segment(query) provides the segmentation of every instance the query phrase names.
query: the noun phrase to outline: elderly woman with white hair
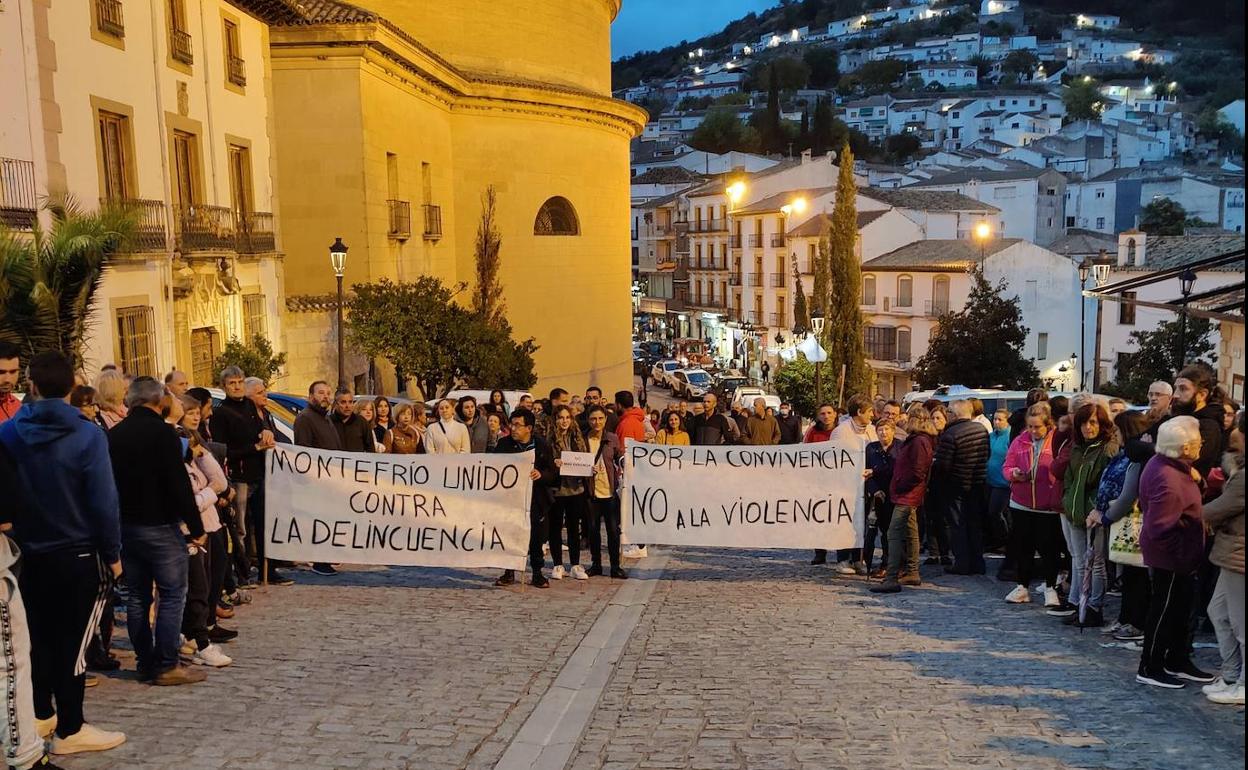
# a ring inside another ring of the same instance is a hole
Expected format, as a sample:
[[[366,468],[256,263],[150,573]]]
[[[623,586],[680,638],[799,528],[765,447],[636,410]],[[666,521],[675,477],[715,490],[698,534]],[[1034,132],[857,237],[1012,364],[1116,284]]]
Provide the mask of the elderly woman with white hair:
[[[1145,565],[1150,568],[1152,589],[1143,649],[1136,679],[1140,683],[1171,689],[1183,688],[1186,682],[1210,683],[1215,676],[1197,668],[1190,658],[1187,641],[1188,621],[1195,591],[1195,574],[1205,559],[1200,477],[1191,465],[1201,455],[1201,429],[1195,417],[1183,416],[1170,419],[1159,427],[1155,453],[1140,475],[1138,500],[1143,516],[1140,545]]]

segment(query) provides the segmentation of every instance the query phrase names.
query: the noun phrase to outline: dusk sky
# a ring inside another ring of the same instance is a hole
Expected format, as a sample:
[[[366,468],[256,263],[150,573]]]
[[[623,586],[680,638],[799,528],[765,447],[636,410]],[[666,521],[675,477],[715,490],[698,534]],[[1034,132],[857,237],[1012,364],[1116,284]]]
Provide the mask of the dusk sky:
[[[612,26],[612,56],[617,59],[641,50],[656,50],[683,40],[691,40],[720,30],[729,22],[751,11],[761,11],[776,5],[776,0],[624,0],[620,14]]]

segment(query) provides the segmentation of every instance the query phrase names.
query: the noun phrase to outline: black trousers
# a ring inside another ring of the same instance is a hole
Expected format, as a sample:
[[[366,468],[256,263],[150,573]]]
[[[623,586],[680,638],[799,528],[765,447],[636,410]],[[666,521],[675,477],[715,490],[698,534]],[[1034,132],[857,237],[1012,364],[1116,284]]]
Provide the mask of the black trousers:
[[[587,523],[588,513],[586,503],[586,498],[583,494],[556,497],[547,515],[547,524],[551,558],[554,565],[559,566],[563,564],[563,529],[566,524],[568,538],[567,543],[569,550],[569,566],[580,565],[582,541],[581,536],[582,525]]]
[[[195,553],[188,558],[188,573],[187,592],[182,621],[182,634],[189,640],[195,642],[197,648],[202,650],[209,645],[208,630],[210,624],[210,613],[215,613],[215,602],[210,601],[210,588],[208,556],[204,550],[197,548]]]
[[[1147,568],[1125,565],[1117,565],[1121,575],[1121,589],[1122,595],[1118,622],[1131,625],[1138,629],[1143,629],[1147,622],[1151,591],[1150,580]]]
[[[930,494],[920,510],[923,532],[922,537],[927,549],[929,557],[947,558],[951,554],[949,531],[947,516],[947,501],[942,495],[935,498]]]
[[[984,527],[984,509],[981,489],[974,489],[969,491],[952,493],[948,499],[946,509],[950,526],[955,570],[969,574],[984,574],[986,570],[983,541]]]
[[[868,517],[874,513],[876,523],[867,525],[864,537],[863,559],[869,571],[872,567],[877,536],[881,546],[881,565],[887,564],[889,548],[887,534],[891,520],[894,506],[891,502],[877,502],[874,497],[868,497],[866,502]]]
[[[225,527],[209,534],[207,543],[208,549],[206,556],[208,563],[209,601],[211,611],[215,616],[215,608],[222,595],[229,566],[227,548],[227,541],[228,535]],[[209,626],[215,625],[214,617],[209,616]]]
[[[590,530],[589,534],[591,562],[592,566],[602,568],[602,529],[605,524],[607,535],[607,544],[609,563],[612,570],[620,568],[620,549],[621,531],[619,498],[613,496],[608,498],[590,498]]]
[[[544,505],[539,505],[536,499],[530,505],[530,536],[528,548],[530,567],[533,574],[540,574],[544,563],[543,545],[547,539],[546,526],[546,509]],[[538,494],[546,494],[539,490]]]
[[[1034,512],[1011,507],[1011,551],[1019,584],[1030,587],[1034,571],[1034,553],[1040,552],[1043,572],[1040,576],[1047,587],[1056,588],[1061,544],[1064,540],[1060,526],[1059,514],[1046,512]]]
[[[85,679],[85,652],[112,590],[112,578],[108,567],[94,550],[71,549],[47,554],[25,554],[18,584],[25,600],[31,645],[31,670],[35,716],[43,720],[57,715],[57,734],[64,738],[76,733],[82,728]]]
[[[1146,623],[1144,627],[1145,637],[1139,668],[1141,673],[1158,673],[1167,668],[1174,670],[1182,667],[1189,659],[1188,631],[1190,614],[1196,587],[1195,575],[1182,574],[1156,568],[1151,568],[1151,592]]]

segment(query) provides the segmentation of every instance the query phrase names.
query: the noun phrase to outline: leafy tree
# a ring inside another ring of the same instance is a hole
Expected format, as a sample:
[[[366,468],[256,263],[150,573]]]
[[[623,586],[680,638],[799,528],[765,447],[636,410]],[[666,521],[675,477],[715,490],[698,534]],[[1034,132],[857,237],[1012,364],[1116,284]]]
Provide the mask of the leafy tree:
[[[712,108],[690,138],[689,145],[696,149],[716,153],[723,153],[735,150],[746,152],[758,152],[761,146],[761,141],[758,131],[742,123],[735,109],[723,108]]]
[[[761,90],[772,86],[773,78],[778,91],[793,91],[806,87],[811,73],[811,67],[804,60],[786,56],[782,56],[755,65],[751,71],[747,86],[751,90]]]
[[[1105,392],[1140,404],[1146,400],[1149,386],[1154,381],[1172,381],[1177,371],[1175,367],[1176,355],[1180,347],[1181,323],[1179,319],[1162,322],[1156,329],[1132,332],[1129,338],[1131,343],[1136,346],[1136,352],[1126,355],[1116,371],[1116,379],[1102,387]],[[1182,357],[1184,362],[1203,361],[1212,365],[1216,363],[1215,346],[1210,337],[1214,324],[1208,319],[1189,316],[1187,320],[1186,347]]]
[[[495,188],[491,184],[482,195],[482,210],[475,241],[475,261],[476,283],[472,295],[472,308],[487,324],[498,325],[505,322],[506,307],[503,298],[503,288],[499,281],[501,237],[496,220],[496,209],[497,197]]]
[[[1015,74],[1021,78],[1025,77],[1029,79],[1036,70],[1040,63],[1038,56],[1031,50],[1016,50],[1011,52],[1003,59],[1001,67],[1003,73]]]
[[[220,372],[229,366],[237,366],[248,376],[259,377],[269,385],[288,360],[285,352],[275,353],[271,343],[266,337],[260,334],[255,334],[249,343],[235,337],[229,341],[214,363],[214,379],[220,387]]]
[[[1063,99],[1067,114],[1066,118],[1067,122],[1082,120],[1098,120],[1103,108],[1103,103],[1099,88],[1099,82],[1085,77],[1080,77],[1068,84],[1063,95]]]
[[[803,61],[809,69],[808,86],[812,88],[829,88],[835,86],[840,77],[839,68],[839,54],[838,50],[830,46],[811,47],[803,56]]]
[[[842,78],[838,87],[842,92],[851,91],[861,88],[869,93],[884,92],[905,75],[907,68],[907,62],[891,58],[867,62],[853,73]]]
[[[921,141],[912,133],[892,134],[886,138],[884,145],[886,153],[896,162],[903,163],[919,152],[921,148]]]
[[[1028,389],[1037,383],[1038,373],[1033,363],[1022,354],[1029,329],[1022,325],[1022,316],[1017,297],[1004,295],[1009,286],[1003,278],[995,288],[984,277],[982,267],[976,266],[971,272],[972,287],[964,310],[942,314],[927,351],[914,366],[913,375],[923,388],[932,388],[942,384],[961,384],[971,387],[1001,387],[1007,389]]]
[[[509,324],[489,324],[480,315],[455,303],[455,299],[466,288],[462,283],[451,289],[432,276],[421,276],[417,281],[397,283],[384,279],[374,283],[355,285],[349,302],[348,339],[357,350],[369,357],[383,357],[415,379],[426,398],[439,396],[460,382],[505,388],[529,388],[534,382],[532,354],[537,348],[532,338],[518,343],[513,341]]]
[[[992,61],[981,54],[977,54],[968,58],[967,63],[975,66],[977,70],[977,79],[982,79],[988,75],[992,66]]]
[[[1187,219],[1187,214],[1183,206],[1174,200],[1167,198],[1156,198],[1143,208],[1140,221],[1140,229],[1146,233],[1156,235],[1182,235]]]
[[[134,208],[106,204],[97,212],[84,211],[72,199],[56,198],[44,204],[51,215],[51,226],[46,230],[37,224],[30,234],[18,233],[0,224],[0,339],[20,346],[25,361],[38,352],[55,350],[69,357],[77,369],[83,368],[83,352],[89,319],[104,273],[112,257],[123,251],[136,229],[138,216]]]
[[[815,402],[817,395],[815,384],[815,365],[799,354],[795,360],[782,363],[773,376],[774,385],[777,394],[783,401],[788,402],[797,414],[813,419],[819,405]],[[822,372],[825,378],[829,370],[825,365]],[[827,385],[825,381],[824,389],[827,393]]]
[[[857,189],[853,173],[854,154],[846,142],[838,159],[839,172],[837,192],[827,238],[828,248],[829,301],[825,308],[825,323],[822,337],[831,371],[839,372],[841,365],[845,366],[845,394],[866,393],[871,388],[872,374],[866,362],[863,334],[864,322],[861,311],[861,268],[856,248],[858,234],[856,204]]]
[[[651,120],[657,119],[667,108],[667,103],[661,96],[653,95],[637,103],[637,106],[641,107],[646,110]]]

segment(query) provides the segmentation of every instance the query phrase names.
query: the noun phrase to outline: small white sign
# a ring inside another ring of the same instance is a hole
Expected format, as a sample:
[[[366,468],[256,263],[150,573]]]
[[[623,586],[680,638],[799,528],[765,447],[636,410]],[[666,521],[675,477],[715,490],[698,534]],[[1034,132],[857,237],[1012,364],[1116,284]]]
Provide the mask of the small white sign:
[[[561,465],[560,470],[562,476],[569,477],[592,477],[595,463],[595,454],[587,452],[579,452],[565,451],[560,454]]]

